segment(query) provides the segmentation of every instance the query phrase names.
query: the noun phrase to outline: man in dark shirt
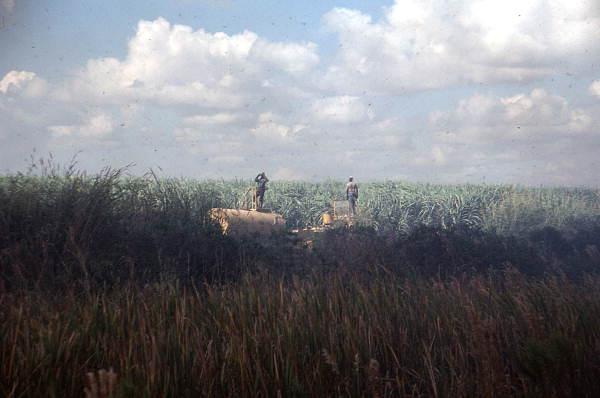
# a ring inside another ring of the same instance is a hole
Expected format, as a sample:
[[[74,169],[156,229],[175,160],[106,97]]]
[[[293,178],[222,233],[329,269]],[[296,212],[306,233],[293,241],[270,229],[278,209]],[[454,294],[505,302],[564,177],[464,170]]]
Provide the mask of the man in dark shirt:
[[[264,171],[262,172],[256,176],[255,181],[257,184],[256,194],[257,208],[260,209],[263,207],[264,199],[264,195],[267,188],[266,185],[269,180],[266,176]]]
[[[354,217],[356,213],[356,202],[358,198],[359,189],[357,184],[353,180],[353,176],[349,176],[349,181],[346,186],[346,194],[349,205],[351,216]]]

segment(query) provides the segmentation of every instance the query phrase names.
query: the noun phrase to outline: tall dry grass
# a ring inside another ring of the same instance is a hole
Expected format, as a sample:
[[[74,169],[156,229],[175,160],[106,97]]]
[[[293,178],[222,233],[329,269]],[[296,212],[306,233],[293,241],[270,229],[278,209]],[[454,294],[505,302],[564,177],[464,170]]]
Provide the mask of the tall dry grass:
[[[7,397],[74,397],[83,395],[86,372],[112,367],[118,375],[114,396],[180,397],[193,396],[382,396],[489,397],[493,396],[588,397],[600,396],[600,277],[590,277],[576,283],[558,277],[530,280],[513,270],[496,275],[438,281],[400,279],[380,268],[369,279],[343,271],[300,278],[276,279],[267,274],[248,276],[235,283],[189,287],[170,282],[91,293],[68,291],[51,298],[30,293],[2,294],[0,309],[0,395]]]
[[[207,210],[214,206],[234,206],[249,182],[161,179],[152,174],[139,178],[125,177],[122,170],[106,170],[95,176],[42,163],[40,174],[0,176],[0,397],[108,396],[178,397],[195,396],[468,396],[600,396],[600,276],[599,190],[585,189],[538,189],[501,186],[442,186],[393,182],[361,184],[361,227],[324,233],[309,252],[284,235],[265,241],[235,241],[222,235],[207,219]],[[291,226],[314,224],[332,199],[343,192],[343,183],[272,183],[266,204],[285,215]],[[523,272],[507,271],[512,265]]]

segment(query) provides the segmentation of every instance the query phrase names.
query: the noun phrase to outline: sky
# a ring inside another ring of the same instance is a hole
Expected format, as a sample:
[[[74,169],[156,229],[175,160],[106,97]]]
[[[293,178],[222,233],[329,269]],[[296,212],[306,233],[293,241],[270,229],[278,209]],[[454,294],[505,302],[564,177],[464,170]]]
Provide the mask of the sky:
[[[264,170],[271,179],[320,181],[355,176],[358,181],[394,179],[436,183],[493,183],[556,186],[600,186],[600,0],[491,0],[277,1],[195,0],[148,1],[0,0],[0,174],[26,170],[32,159],[51,157],[63,166],[75,159],[79,167],[92,173],[104,167],[128,167],[130,174],[143,174],[152,169],[164,176],[202,178],[250,178]]]

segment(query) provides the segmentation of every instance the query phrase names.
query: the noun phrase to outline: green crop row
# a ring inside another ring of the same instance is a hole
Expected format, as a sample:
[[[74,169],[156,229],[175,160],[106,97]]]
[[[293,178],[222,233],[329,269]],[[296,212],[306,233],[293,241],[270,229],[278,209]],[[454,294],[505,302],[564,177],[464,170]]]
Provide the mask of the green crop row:
[[[561,228],[570,224],[600,217],[600,190],[583,188],[537,188],[502,185],[436,185],[389,181],[362,183],[358,205],[360,222],[381,231],[408,233],[416,227],[423,225],[444,228],[461,226],[515,235],[546,226]],[[248,204],[253,182],[241,180],[199,180],[161,178],[151,175],[142,178],[122,177],[119,171],[106,170],[101,176],[87,176],[74,172],[67,175],[26,176],[22,175],[0,177],[0,214],[14,212],[13,206],[39,211],[61,200],[75,200],[75,195],[102,186],[109,198],[123,213],[136,214],[145,209],[186,209],[182,216],[203,218],[211,207],[237,208]],[[313,183],[276,181],[269,184],[265,206],[283,215],[290,227],[301,227],[319,225],[323,213],[332,211],[332,200],[344,200],[344,183],[336,181]]]

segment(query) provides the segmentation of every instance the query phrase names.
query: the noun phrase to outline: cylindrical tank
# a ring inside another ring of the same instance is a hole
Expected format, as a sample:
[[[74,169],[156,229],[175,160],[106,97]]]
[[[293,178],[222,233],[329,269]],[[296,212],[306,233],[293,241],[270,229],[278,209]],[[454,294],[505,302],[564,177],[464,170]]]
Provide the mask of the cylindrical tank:
[[[209,213],[211,220],[219,223],[224,234],[233,236],[256,235],[264,236],[269,235],[275,232],[280,232],[285,231],[285,219],[280,215],[275,213],[252,210],[235,209],[213,208]]]

